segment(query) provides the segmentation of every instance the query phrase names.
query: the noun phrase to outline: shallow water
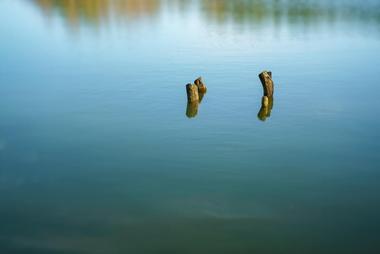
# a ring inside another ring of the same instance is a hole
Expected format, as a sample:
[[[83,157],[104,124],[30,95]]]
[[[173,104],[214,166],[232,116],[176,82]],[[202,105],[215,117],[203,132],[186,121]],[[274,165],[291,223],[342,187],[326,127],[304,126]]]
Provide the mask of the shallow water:
[[[380,99],[380,3],[376,1],[339,1],[161,0],[107,1],[1,0],[0,8],[0,253],[352,253],[378,253],[380,248],[380,162],[379,155]],[[272,71],[275,84],[273,108],[268,119],[258,119],[262,90],[257,74],[266,68]],[[209,88],[194,117],[188,118],[185,85],[201,75]]]

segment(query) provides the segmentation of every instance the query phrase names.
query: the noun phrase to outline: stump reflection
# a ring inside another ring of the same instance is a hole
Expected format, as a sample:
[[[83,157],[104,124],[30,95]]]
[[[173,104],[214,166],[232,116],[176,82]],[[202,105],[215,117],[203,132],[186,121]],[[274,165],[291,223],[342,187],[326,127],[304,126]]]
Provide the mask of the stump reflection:
[[[199,101],[189,102],[187,104],[186,112],[186,116],[189,118],[193,118],[197,116],[199,107],[200,103],[201,105],[202,100],[204,97],[205,93],[201,93],[200,91],[199,96]]]
[[[205,92],[199,92],[199,105],[201,103],[203,99],[205,94],[207,93]]]
[[[188,118],[192,118],[196,117],[196,116],[198,113],[199,102],[197,101],[193,102],[188,102],[187,104],[186,115]]]
[[[258,119],[262,121],[266,121],[266,119],[270,117],[272,108],[273,108],[274,99],[273,97],[269,97],[268,99],[268,103],[267,105],[263,103],[258,113]]]

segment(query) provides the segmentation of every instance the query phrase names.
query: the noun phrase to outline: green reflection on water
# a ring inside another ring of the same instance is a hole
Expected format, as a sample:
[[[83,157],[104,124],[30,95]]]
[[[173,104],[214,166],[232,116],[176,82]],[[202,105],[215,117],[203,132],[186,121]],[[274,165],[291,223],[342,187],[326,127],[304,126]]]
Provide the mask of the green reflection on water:
[[[136,19],[140,19],[153,18],[165,9],[175,7],[180,11],[185,13],[195,5],[202,10],[203,16],[206,20],[219,24],[225,24],[232,23],[257,27],[264,27],[269,22],[276,26],[280,26],[285,23],[290,26],[313,27],[321,25],[331,25],[338,22],[342,22],[354,24],[367,25],[371,24],[377,26],[374,31],[379,32],[380,16],[380,5],[378,1],[365,1],[365,5],[357,1],[327,1],[305,0],[237,0],[233,1],[225,0],[207,0],[201,1],[179,0],[84,0],[80,1],[64,0],[33,0],[33,3],[40,8],[48,15],[59,13],[72,28],[82,25],[99,26],[109,23],[111,19],[121,20],[125,22],[131,22]]]

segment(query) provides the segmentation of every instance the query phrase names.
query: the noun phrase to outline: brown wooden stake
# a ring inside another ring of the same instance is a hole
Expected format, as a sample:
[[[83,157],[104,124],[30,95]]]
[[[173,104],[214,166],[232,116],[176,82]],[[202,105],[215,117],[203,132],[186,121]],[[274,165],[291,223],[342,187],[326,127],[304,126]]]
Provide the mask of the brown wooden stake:
[[[207,92],[207,88],[205,84],[203,82],[202,77],[197,78],[194,82],[195,84],[198,88],[199,93],[205,93]]]
[[[190,83],[186,85],[187,96],[188,100],[189,103],[193,102],[197,102],[199,101],[199,97],[198,88],[196,85],[192,84],[190,84]]]
[[[263,87],[264,92],[264,96],[271,97],[273,97],[274,89],[274,84],[272,78],[272,72],[268,71],[263,71],[263,72],[259,74],[259,77]]]

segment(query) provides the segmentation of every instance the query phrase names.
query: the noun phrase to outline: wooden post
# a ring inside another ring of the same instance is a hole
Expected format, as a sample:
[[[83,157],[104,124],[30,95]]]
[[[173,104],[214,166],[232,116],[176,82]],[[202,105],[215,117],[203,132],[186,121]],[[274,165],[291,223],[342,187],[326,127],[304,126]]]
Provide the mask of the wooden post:
[[[264,92],[264,96],[271,97],[273,97],[274,89],[274,84],[272,78],[272,72],[268,71],[263,71],[263,72],[259,74],[259,77],[263,87]]]
[[[188,100],[189,103],[193,102],[197,102],[199,101],[199,97],[198,88],[196,85],[192,84],[190,84],[190,83],[186,85],[187,96]]]
[[[195,84],[198,88],[199,93],[205,93],[207,92],[207,88],[203,82],[202,77],[197,78],[194,82]]]

